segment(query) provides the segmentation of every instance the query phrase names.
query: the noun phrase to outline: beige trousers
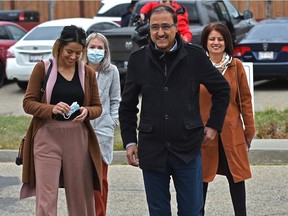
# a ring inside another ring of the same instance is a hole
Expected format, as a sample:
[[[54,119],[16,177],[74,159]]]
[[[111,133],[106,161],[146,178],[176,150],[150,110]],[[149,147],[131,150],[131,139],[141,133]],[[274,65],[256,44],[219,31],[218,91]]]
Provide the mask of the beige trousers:
[[[63,180],[69,216],[95,216],[95,209],[93,189],[92,162],[88,148],[88,132],[84,124],[74,123],[70,121],[63,121],[49,120],[38,130],[34,140],[34,153],[36,180],[36,216],[57,216],[57,204],[60,174],[61,172]]]

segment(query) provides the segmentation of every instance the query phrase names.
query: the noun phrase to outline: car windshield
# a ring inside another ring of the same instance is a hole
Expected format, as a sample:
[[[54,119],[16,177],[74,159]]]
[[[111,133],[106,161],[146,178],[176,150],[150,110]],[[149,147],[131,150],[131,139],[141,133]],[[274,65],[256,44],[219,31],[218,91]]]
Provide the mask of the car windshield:
[[[106,11],[104,10],[108,8],[103,6],[105,5],[103,3],[99,9],[98,13],[95,15],[98,17],[106,16],[109,17],[121,17],[121,15],[123,15],[126,11],[127,13],[127,8],[129,4],[130,3],[121,3],[123,4],[116,5],[110,9]]]
[[[26,36],[23,40],[55,40],[60,37],[60,34],[64,26],[52,26],[48,27],[38,27],[34,29],[31,33]]]
[[[270,39],[280,38],[283,39],[288,38],[288,33],[287,35],[288,30],[288,26],[287,23],[283,24],[285,23],[278,24],[272,23],[274,24],[264,25],[257,25],[253,27],[250,31],[247,36],[247,39],[261,38]]]

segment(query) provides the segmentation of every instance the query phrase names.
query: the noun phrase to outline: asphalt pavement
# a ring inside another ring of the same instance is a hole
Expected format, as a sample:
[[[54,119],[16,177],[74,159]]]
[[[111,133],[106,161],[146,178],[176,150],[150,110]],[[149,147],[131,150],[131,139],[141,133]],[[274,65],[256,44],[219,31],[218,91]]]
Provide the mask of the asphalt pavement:
[[[252,167],[253,178],[246,181],[247,201],[247,212],[249,216],[288,216],[288,190],[287,183],[288,165],[258,165]],[[108,205],[107,216],[148,216],[148,213],[141,171],[140,169],[126,165],[111,165],[108,172],[109,186]],[[14,163],[9,162],[0,164],[0,216],[30,216],[35,215],[35,197],[19,200],[19,191],[21,186],[20,182],[21,172],[21,166],[16,166]],[[217,176],[214,182],[209,185],[207,198],[206,213],[207,216],[233,216],[233,210],[228,188],[228,184],[225,177],[221,176]],[[62,216],[67,215],[66,204],[64,190],[60,188],[58,203],[58,215]],[[173,215],[177,215],[175,196],[175,191],[171,180],[172,208]]]

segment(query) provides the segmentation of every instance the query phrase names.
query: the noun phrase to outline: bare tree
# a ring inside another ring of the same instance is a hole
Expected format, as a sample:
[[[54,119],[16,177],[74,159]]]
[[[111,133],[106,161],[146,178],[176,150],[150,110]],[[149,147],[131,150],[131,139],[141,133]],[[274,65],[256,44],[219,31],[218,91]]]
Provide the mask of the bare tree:
[[[250,8],[250,0],[246,0],[245,10],[249,10]]]
[[[266,0],[266,18],[271,18],[272,16],[272,6],[271,8],[272,4],[272,0]]]
[[[48,20],[54,20],[54,8],[56,3],[55,0],[49,0],[48,3],[49,7],[48,5],[48,17],[49,15]]]

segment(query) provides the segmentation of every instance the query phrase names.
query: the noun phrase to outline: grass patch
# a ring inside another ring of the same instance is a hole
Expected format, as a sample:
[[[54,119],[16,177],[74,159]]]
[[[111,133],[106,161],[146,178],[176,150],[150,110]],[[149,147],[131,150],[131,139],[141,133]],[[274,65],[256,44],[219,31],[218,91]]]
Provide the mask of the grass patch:
[[[287,139],[288,137],[288,109],[287,109],[283,111],[278,111],[274,109],[268,109],[262,112],[256,112],[255,115],[255,122],[257,131],[256,138],[265,139]]]
[[[19,144],[23,137],[26,133],[28,127],[31,120],[31,117],[27,116],[6,116],[0,115],[0,149],[18,149]]]
[[[31,116],[14,116],[0,115],[0,149],[18,149],[20,142],[25,134],[32,118]],[[114,146],[114,150],[124,150],[120,133],[120,129],[118,127],[115,132]]]
[[[114,149],[115,151],[120,150],[124,150],[121,136],[120,131],[120,127],[117,127],[115,131],[114,140]]]
[[[262,139],[288,139],[288,109],[282,111],[278,111],[274,109],[269,109],[259,112],[255,112],[256,135],[255,138]],[[30,122],[31,117],[27,116],[12,116],[0,115],[0,149],[18,149],[19,144],[22,138],[25,134]],[[120,128],[118,127],[115,132],[114,146],[114,150],[124,150],[122,141],[120,133]]]

